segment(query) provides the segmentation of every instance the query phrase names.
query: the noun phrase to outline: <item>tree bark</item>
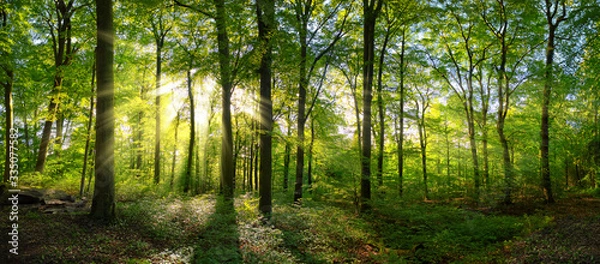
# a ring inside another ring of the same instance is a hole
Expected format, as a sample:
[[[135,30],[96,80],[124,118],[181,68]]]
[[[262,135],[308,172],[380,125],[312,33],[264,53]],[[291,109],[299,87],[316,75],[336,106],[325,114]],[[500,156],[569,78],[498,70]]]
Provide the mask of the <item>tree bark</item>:
[[[398,151],[397,149],[398,162],[397,166],[398,172],[398,179],[399,183],[398,186],[399,196],[403,196],[403,178],[404,156],[404,151],[403,147],[404,139],[404,111],[405,89],[404,83],[405,73],[405,59],[406,29],[403,29],[402,32],[401,51],[400,56],[400,91],[399,95],[400,99],[399,114],[399,132],[397,145]]]
[[[272,129],[273,124],[272,115],[271,90],[272,80],[271,66],[272,62],[272,44],[271,39],[275,24],[275,7],[274,0],[257,0],[256,8],[258,21],[259,40],[264,51],[262,54],[259,71],[260,75],[260,121],[261,119],[260,154],[261,158],[260,165],[259,211],[264,215],[269,217],[272,211],[271,190],[272,156]]]
[[[195,142],[196,137],[195,118],[195,104],[193,90],[192,85],[191,70],[187,70],[187,83],[188,97],[190,104],[190,137],[188,147],[187,159],[184,180],[184,187],[183,191],[187,193],[190,189],[190,185],[192,176],[192,168],[194,152]],[[190,61],[190,67],[192,67],[192,63]]]
[[[88,115],[89,117],[87,127],[87,134],[85,148],[83,163],[83,167],[81,177],[79,196],[83,198],[85,182],[85,177],[87,170],[89,155],[90,145],[91,141],[93,120],[94,111],[94,98],[95,90],[96,83],[95,85],[96,73],[96,55],[94,58],[94,64],[92,68],[91,86],[90,105]]]
[[[361,166],[361,179],[360,183],[361,188],[360,205],[361,211],[370,211],[371,187],[371,151],[372,143],[371,134],[372,118],[371,113],[372,93],[374,66],[374,37],[376,21],[382,7],[382,0],[363,0],[363,12],[364,16],[363,35],[363,115],[362,133]]]
[[[11,139],[11,135],[13,132],[14,113],[13,104],[13,99],[12,95],[13,87],[14,73],[11,69],[4,68],[8,79],[2,84],[4,87],[4,99],[5,103],[4,107],[6,112],[5,123],[5,165],[3,179],[4,182],[8,182],[11,174],[11,163],[10,161],[13,153],[12,148],[15,146],[8,142],[14,141]]]
[[[49,26],[50,32],[52,39],[55,71],[53,87],[51,93],[52,97],[48,109],[48,116],[45,121],[42,133],[40,145],[36,161],[36,172],[43,173],[46,161],[47,155],[53,123],[57,118],[65,67],[70,64],[73,56],[76,50],[72,47],[71,40],[71,18],[74,12],[73,7],[74,0],[70,0],[67,4],[62,0],[57,0],[55,3],[56,14],[60,14],[56,25],[52,25],[50,20],[47,22]],[[57,32],[53,32],[55,27]]]
[[[112,6],[112,0],[96,0],[97,26],[97,76],[98,82],[97,95],[96,142],[96,157],[95,168],[96,178],[90,215],[96,219],[112,219],[115,215],[115,205],[114,200],[115,196],[114,181],[114,129],[115,125],[114,118],[114,75],[113,71],[114,51],[114,36]]]
[[[304,147],[305,135],[304,137],[306,118],[306,90],[308,85],[307,72],[307,44],[308,20],[312,11],[312,1],[307,1],[306,6],[302,6],[304,2],[298,1],[296,11],[297,22],[300,24],[299,29],[300,55],[298,107],[297,128],[298,143],[296,154],[296,170],[294,194],[294,202],[298,203],[302,197],[303,189],[302,191],[304,166]]]
[[[171,163],[171,176],[169,182],[169,186],[172,190],[173,187],[175,175],[175,171],[177,159],[177,149],[178,135],[181,116],[181,112],[179,111],[178,111],[176,116],[175,123],[174,139],[173,146],[173,151]]]
[[[284,158],[283,177],[284,175],[283,182],[283,190],[287,192],[289,183],[289,168],[291,157],[291,151],[290,140],[292,135],[291,130],[292,129],[291,120],[290,114],[291,110],[288,113],[287,118],[287,122],[288,126],[285,128],[287,129],[286,134],[286,138],[284,154]]]
[[[233,185],[234,178],[233,147],[233,140],[231,120],[231,94],[233,86],[232,81],[232,75],[230,61],[231,55],[229,49],[229,39],[227,29],[227,15],[224,0],[215,0],[216,14],[215,20],[217,29],[217,37],[219,57],[220,75],[220,83],[222,87],[222,132],[221,155],[221,182],[225,199],[232,199],[234,194]]]
[[[383,75],[384,61],[387,47],[391,34],[391,30],[389,27],[386,32],[382,48],[380,54],[379,59],[377,85],[377,100],[379,123],[378,151],[377,162],[377,168],[376,175],[379,187],[383,186],[383,176],[384,154],[385,130],[385,112],[383,94]]]
[[[541,157],[540,161],[541,173],[541,187],[543,188],[546,202],[551,203],[555,202],[552,190],[552,185],[550,172],[549,151],[549,125],[549,111],[552,89],[552,85],[554,81],[553,72],[553,65],[556,31],[561,22],[566,19],[566,9],[564,1],[562,1],[562,13],[557,17],[559,7],[558,6],[558,1],[553,5],[551,0],[545,0],[545,12],[548,28],[548,34],[546,50],[546,58],[545,62],[546,66],[545,75],[545,82],[542,94],[542,105],[541,128],[540,136],[541,134],[540,153]]]

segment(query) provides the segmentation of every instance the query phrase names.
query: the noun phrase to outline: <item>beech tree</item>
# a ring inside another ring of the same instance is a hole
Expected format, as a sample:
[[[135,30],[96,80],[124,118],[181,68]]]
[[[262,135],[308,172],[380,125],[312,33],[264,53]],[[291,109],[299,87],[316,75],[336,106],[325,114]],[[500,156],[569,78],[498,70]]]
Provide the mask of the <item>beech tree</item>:
[[[273,118],[271,94],[271,80],[272,76],[271,72],[272,56],[272,36],[275,29],[275,9],[274,0],[257,0],[256,7],[258,21],[259,39],[261,46],[261,55],[259,72],[260,76],[260,126],[261,130],[260,139],[260,182],[259,193],[260,197],[259,204],[259,210],[265,215],[270,215],[272,209],[271,202],[272,147],[272,134]]]
[[[90,214],[93,218],[100,219],[110,219],[115,217],[115,186],[114,179],[115,175],[114,164],[114,144],[115,140],[114,135],[115,124],[114,105],[114,74],[113,70],[114,54],[114,32],[113,21],[112,0],[96,0],[97,26],[97,81],[96,136],[96,142],[95,181],[94,192]]]
[[[66,1],[62,0],[58,0],[54,2],[53,10],[47,12],[45,18],[51,38],[54,58],[54,73],[53,84],[51,92],[51,99],[48,108],[48,112],[41,136],[41,141],[37,155],[36,168],[36,172],[43,172],[45,167],[48,149],[53,124],[56,122],[56,136],[57,140],[61,140],[63,119],[59,115],[59,108],[61,100],[64,96],[63,91],[63,80],[67,71],[67,67],[71,64],[73,57],[77,52],[79,48],[73,41],[71,20],[75,12],[84,6],[75,6],[75,0]]]
[[[371,150],[372,144],[371,134],[372,118],[371,114],[372,90],[374,78],[374,66],[375,56],[374,52],[375,40],[375,25],[382,8],[383,0],[363,0],[363,17],[364,21],[363,28],[363,70],[362,74],[363,78],[363,111],[362,134],[361,138],[362,142],[361,151],[361,203],[360,201],[361,210],[367,211],[371,208],[369,204],[371,197]]]

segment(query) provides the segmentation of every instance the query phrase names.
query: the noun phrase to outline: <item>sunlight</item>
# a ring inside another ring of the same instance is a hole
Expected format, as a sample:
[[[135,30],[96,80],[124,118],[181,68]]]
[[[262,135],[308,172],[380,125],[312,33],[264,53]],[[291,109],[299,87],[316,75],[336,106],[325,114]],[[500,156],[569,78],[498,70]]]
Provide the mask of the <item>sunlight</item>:
[[[163,117],[164,121],[161,130],[168,129],[175,121],[178,112],[183,110],[181,109],[185,107],[189,107],[189,97],[187,89],[187,80],[185,80],[170,81],[161,87],[158,91],[159,94],[163,95],[162,99],[163,109]],[[215,90],[216,82],[213,77],[207,76],[199,81],[195,79],[192,83],[192,88],[194,93],[195,111],[195,115],[197,131],[202,131],[206,129],[208,125],[208,120],[211,109],[211,99],[212,95]]]

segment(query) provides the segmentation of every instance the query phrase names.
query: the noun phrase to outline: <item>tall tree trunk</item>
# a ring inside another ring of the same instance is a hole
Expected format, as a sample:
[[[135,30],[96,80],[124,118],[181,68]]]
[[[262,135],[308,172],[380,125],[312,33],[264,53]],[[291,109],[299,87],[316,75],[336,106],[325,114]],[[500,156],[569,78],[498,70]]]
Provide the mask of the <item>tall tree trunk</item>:
[[[73,56],[76,51],[71,42],[71,20],[74,10],[73,5],[75,0],[71,0],[67,3],[62,0],[55,1],[55,10],[57,14],[60,14],[56,25],[52,25],[48,22],[52,39],[54,59],[54,64],[55,70],[53,88],[51,92],[52,97],[48,109],[48,115],[44,123],[39,150],[36,162],[36,171],[41,173],[44,171],[53,123],[57,119],[63,79],[65,67],[70,64]]]
[[[257,154],[255,150],[255,126],[256,123],[253,119],[251,122],[251,132],[250,147],[249,176],[249,191],[254,191],[253,186],[254,164],[255,156],[257,156]]]
[[[192,84],[191,70],[187,70],[187,83],[188,97],[190,104],[190,136],[188,147],[187,159],[184,180],[184,192],[189,192],[192,175],[192,167],[196,135],[195,130],[196,132],[195,124],[196,120],[195,119],[195,105],[193,89]],[[190,61],[190,67],[192,67],[192,63]]]
[[[285,128],[287,129],[286,134],[285,148],[284,152],[284,156],[283,177],[284,175],[283,182],[283,190],[287,192],[289,183],[289,168],[291,156],[291,151],[290,140],[292,135],[291,131],[292,127],[290,114],[292,110],[290,110],[287,115],[287,122],[288,126]]]
[[[114,129],[115,125],[114,116],[114,76],[113,72],[114,50],[113,46],[114,38],[112,7],[112,0],[96,0],[97,26],[97,76],[98,80],[97,97],[96,140],[96,156],[95,169],[96,177],[93,197],[90,215],[94,218],[99,219],[109,219],[114,218],[115,214],[114,163]]]
[[[161,119],[162,110],[161,101],[161,93],[162,61],[162,49],[163,49],[166,36],[172,27],[165,24],[162,10],[160,10],[160,14],[152,17],[150,22],[152,27],[152,32],[155,40],[156,50],[156,59],[155,88],[156,92],[155,99],[155,122],[154,167],[154,183],[156,184],[160,183],[161,177],[162,162],[161,145],[161,126],[162,128]]]
[[[6,114],[5,121],[5,165],[3,179],[4,177],[4,182],[8,182],[11,175],[11,159],[13,151],[13,147],[17,146],[10,143],[17,139],[11,138],[11,134],[15,133],[13,125],[14,118],[13,99],[12,94],[13,90],[13,86],[14,74],[12,70],[4,68],[7,76],[7,80],[1,84],[4,86],[4,98],[5,104],[4,106]]]
[[[540,136],[541,134],[540,153],[541,157],[540,161],[541,165],[541,185],[544,191],[546,202],[551,203],[555,202],[552,190],[552,186],[550,173],[549,150],[549,111],[552,88],[552,85],[554,81],[553,72],[553,64],[555,45],[555,37],[556,31],[560,23],[566,19],[566,7],[564,1],[561,1],[562,9],[562,13],[557,17],[559,6],[558,7],[559,1],[553,2],[549,0],[545,0],[545,12],[548,28],[548,34],[546,50],[546,58],[545,62],[546,66],[545,75],[545,82],[542,94],[542,105],[541,128]]]
[[[311,139],[309,144],[308,159],[308,163],[307,176],[309,192],[312,192],[313,176],[312,177],[313,163],[313,150],[315,138],[315,127],[314,120],[315,116],[314,115],[311,119]]]
[[[401,48],[400,59],[400,91],[399,95],[400,99],[399,114],[399,132],[397,145],[397,149],[398,162],[397,166],[398,172],[398,186],[399,196],[403,196],[403,178],[404,156],[404,151],[403,147],[404,139],[404,111],[405,89],[404,83],[405,73],[405,59],[406,29],[403,29],[402,32]]]
[[[162,59],[162,50],[163,42],[157,38],[156,63],[156,83],[155,90],[156,88],[155,107],[155,134],[154,169],[154,183],[157,184],[160,182],[161,166],[161,157],[162,159],[161,150],[161,94],[160,96],[161,79],[162,69],[161,71]]]
[[[419,138],[421,157],[421,162],[423,178],[424,191],[426,200],[429,200],[428,177],[427,170],[427,156],[426,152],[427,146],[427,139],[426,130],[424,122],[424,118],[425,117],[421,116],[419,121]]]
[[[361,211],[369,211],[371,207],[369,203],[371,198],[371,149],[372,143],[371,134],[372,118],[371,113],[372,93],[374,66],[374,46],[375,24],[382,7],[382,0],[363,0],[364,17],[363,34],[363,112],[363,119],[361,159],[361,179],[360,183],[361,189],[360,205]]]
[[[272,157],[272,129],[273,124],[272,113],[271,93],[272,77],[271,69],[272,59],[272,44],[271,40],[272,34],[275,28],[275,7],[274,0],[257,0],[256,8],[258,21],[259,40],[264,51],[262,54],[259,71],[260,75],[260,118],[261,122],[260,151],[261,160],[260,165],[259,211],[268,217],[270,216],[272,210],[271,191]]]
[[[294,196],[294,202],[297,204],[302,197],[302,192],[304,165],[304,150],[306,114],[306,90],[308,85],[307,74],[307,42],[308,18],[312,8],[309,2],[304,8],[301,7],[297,7],[297,19],[300,24],[299,34],[300,46],[299,84],[298,103],[297,132],[298,139],[297,145],[298,143],[296,154],[296,170]],[[300,1],[296,4],[303,6]]]
[[[83,167],[81,177],[79,196],[83,198],[85,182],[85,177],[87,170],[90,146],[91,141],[93,120],[94,111],[94,96],[95,92],[96,66],[96,61],[97,57],[94,55],[94,63],[92,67],[91,85],[90,106],[88,114],[89,117],[87,127],[87,134],[85,148],[83,163]]]
[[[234,194],[233,185],[234,178],[233,148],[233,140],[231,118],[231,110],[232,74],[230,62],[229,39],[227,31],[227,16],[224,0],[215,0],[216,14],[215,18],[217,30],[217,38],[219,55],[220,77],[220,81],[222,88],[222,133],[221,156],[221,182],[225,198],[232,199]]]
[[[384,61],[387,47],[391,34],[391,30],[389,27],[386,32],[382,48],[380,53],[379,60],[378,70],[377,87],[377,100],[379,123],[378,151],[377,162],[377,168],[376,175],[379,187],[383,186],[383,176],[384,154],[385,130],[385,111],[383,95],[383,75]]]
[[[174,182],[177,157],[177,149],[178,135],[181,116],[181,112],[179,111],[178,111],[176,116],[175,123],[174,139],[173,146],[173,151],[171,165],[171,176],[169,182],[169,187],[172,189]]]
[[[481,183],[479,167],[479,161],[475,136],[475,126],[474,115],[475,113],[473,103],[473,92],[472,75],[470,71],[467,82],[468,88],[468,95],[466,100],[464,103],[464,107],[466,114],[467,118],[468,132],[469,143],[471,152],[473,167],[473,171],[475,187],[475,200],[478,201],[480,194],[480,187]]]

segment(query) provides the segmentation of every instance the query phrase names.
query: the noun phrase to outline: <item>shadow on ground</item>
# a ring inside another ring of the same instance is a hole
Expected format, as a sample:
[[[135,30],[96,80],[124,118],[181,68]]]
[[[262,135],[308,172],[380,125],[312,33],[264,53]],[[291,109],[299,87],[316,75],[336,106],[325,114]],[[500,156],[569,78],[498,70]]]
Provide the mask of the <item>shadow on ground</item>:
[[[239,250],[240,246],[239,239],[239,233],[236,221],[236,213],[232,199],[225,199],[221,197],[217,197],[214,214],[210,216],[209,221],[206,226],[205,232],[200,234],[197,246],[195,250],[194,263],[243,263],[241,254]]]

